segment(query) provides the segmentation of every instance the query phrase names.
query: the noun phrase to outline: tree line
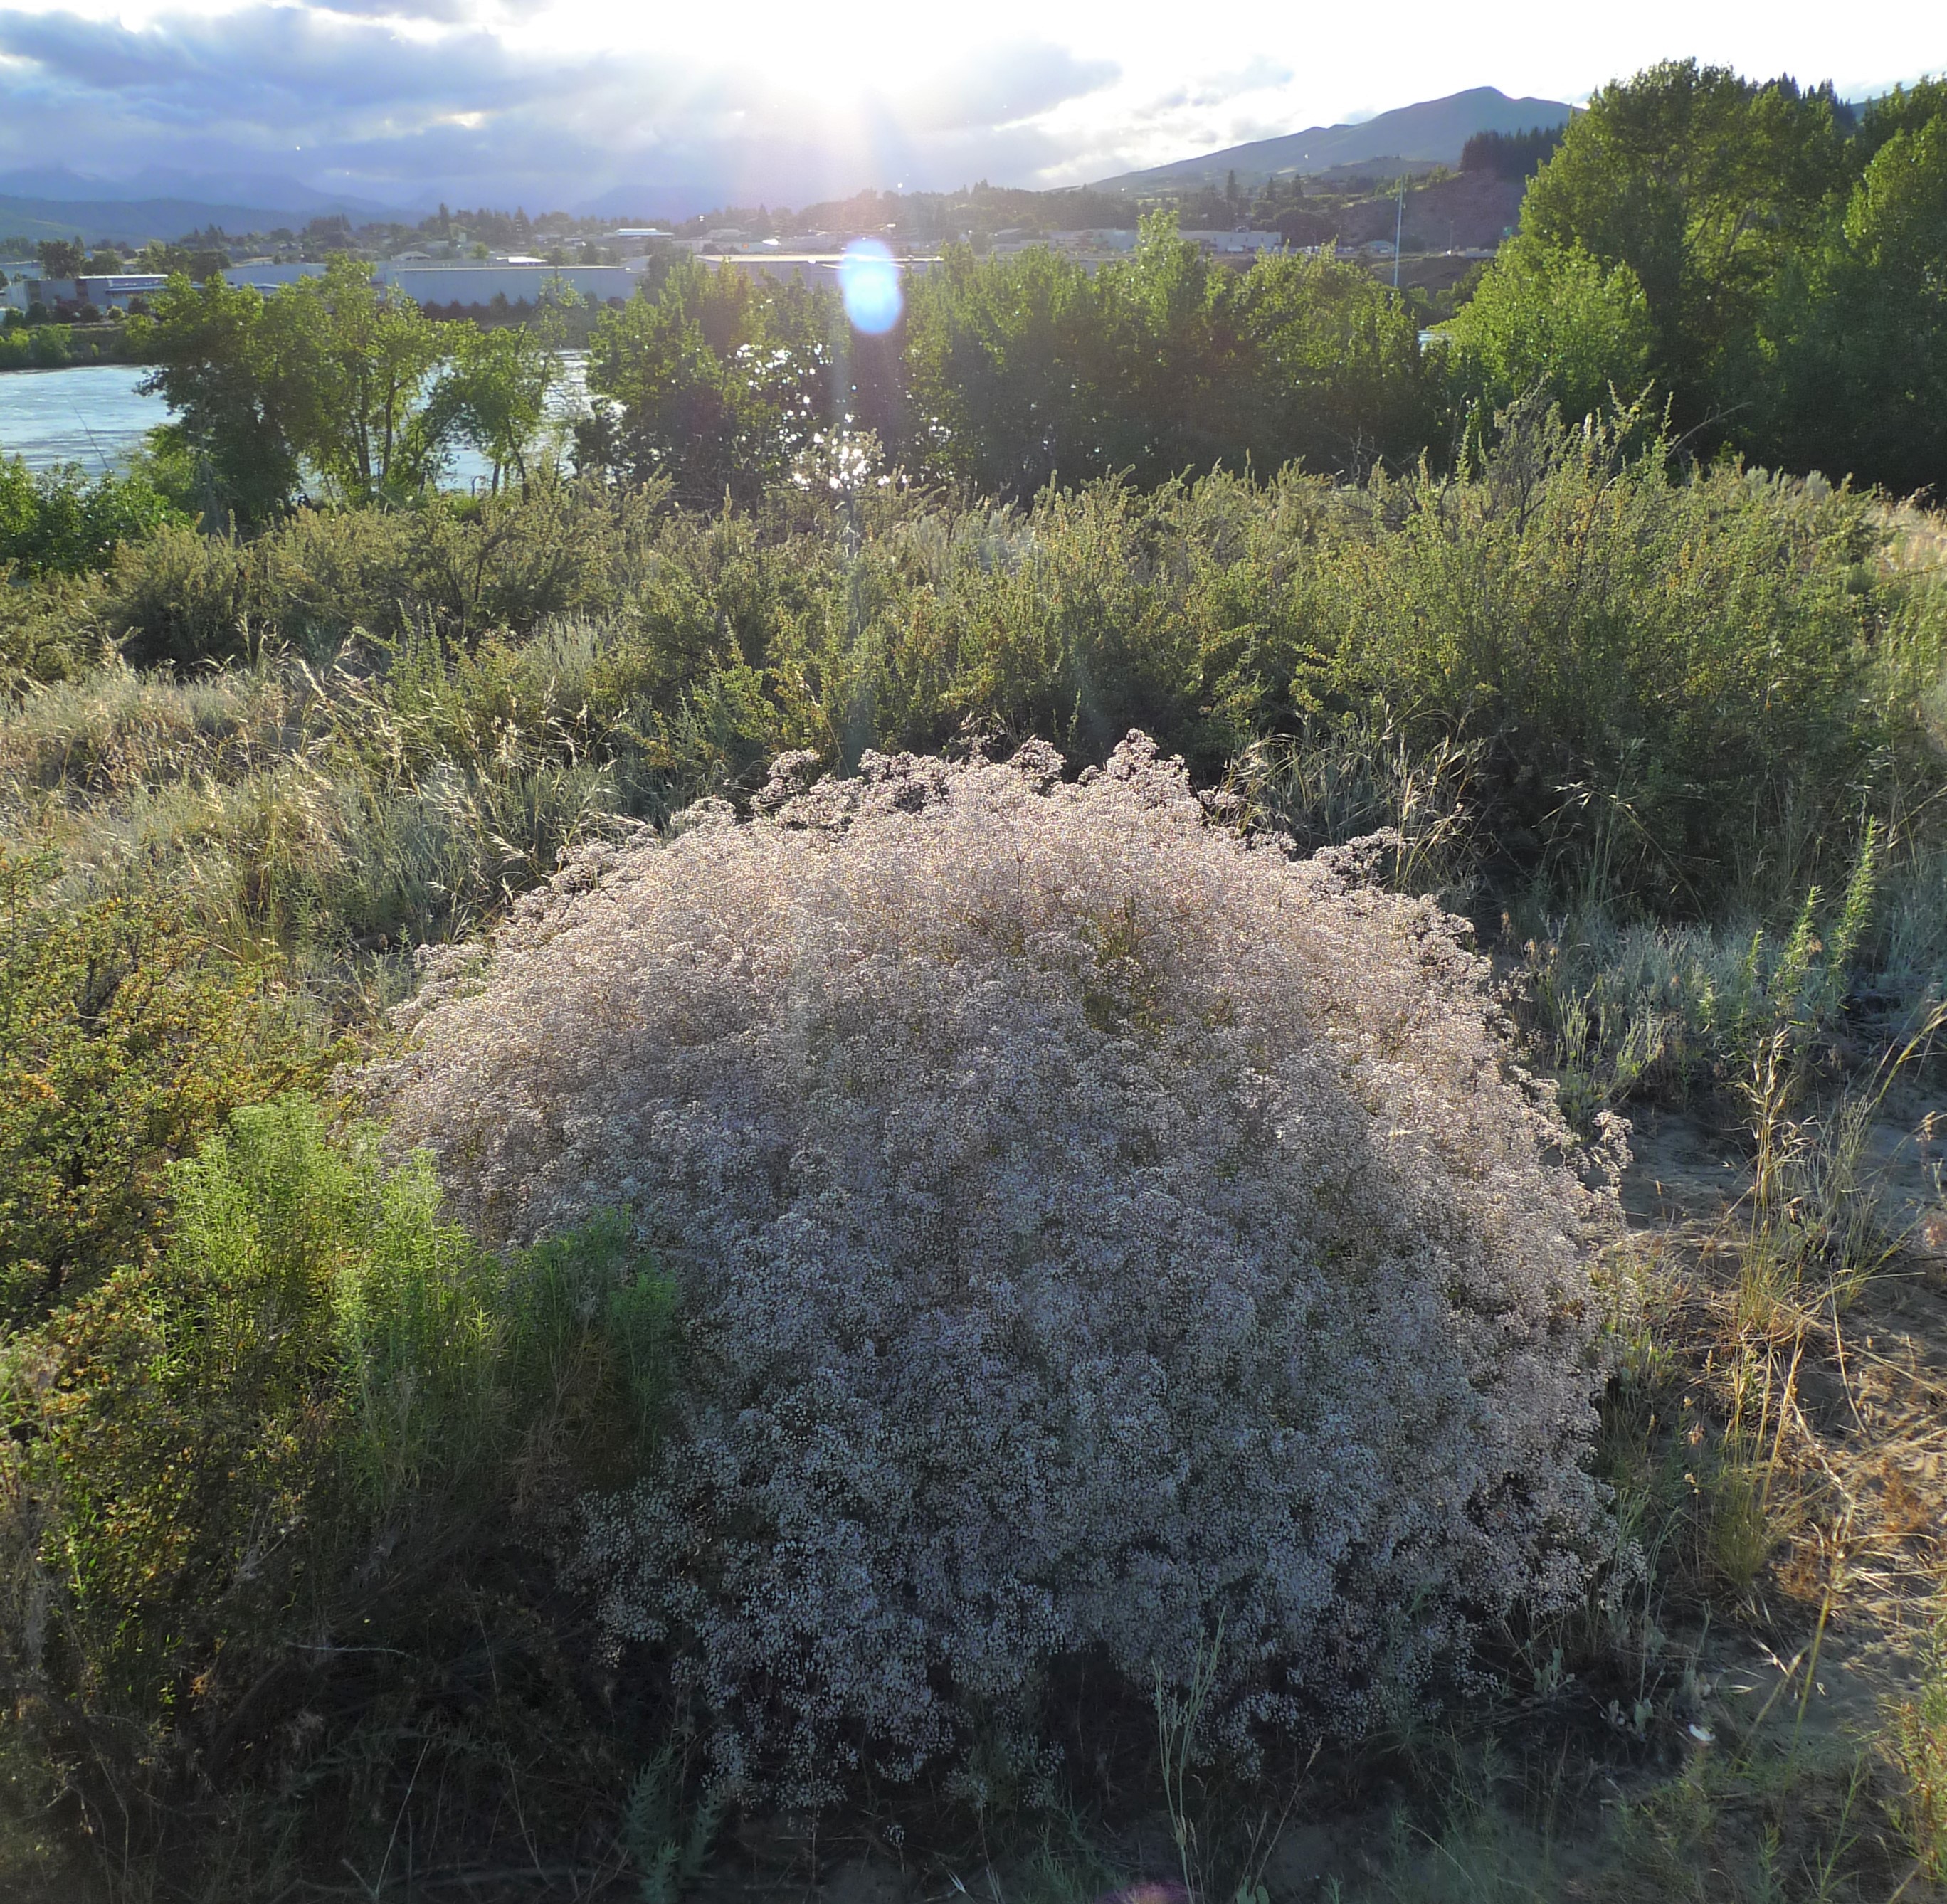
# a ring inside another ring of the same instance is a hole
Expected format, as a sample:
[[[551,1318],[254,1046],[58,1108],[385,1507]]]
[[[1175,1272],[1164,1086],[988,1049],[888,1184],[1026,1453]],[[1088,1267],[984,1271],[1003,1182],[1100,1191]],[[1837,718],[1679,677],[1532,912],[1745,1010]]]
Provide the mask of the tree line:
[[[1678,428],[1701,450],[1733,450],[1769,465],[1858,477],[1905,493],[1947,480],[1947,81],[1933,79],[1851,109],[1827,86],[1804,91],[1788,79],[1757,84],[1724,69],[1669,63],[1598,92],[1528,188],[1518,230],[1453,323],[1457,388],[1491,404],[1539,382],[1577,413],[1614,388],[1658,391]]]
[[[404,501],[430,486],[455,445],[471,445],[489,462],[493,486],[525,478],[561,363],[547,326],[487,329],[429,318],[412,300],[375,282],[370,265],[343,255],[267,298],[251,286],[174,276],[155,300],[154,314],[130,326],[157,366],[144,387],[166,397],[174,416],[155,435],[155,461],[165,483],[212,518],[252,528],[276,518],[313,487],[351,504]]]
[[[1511,401],[1538,391],[1573,417],[1649,397],[1687,448],[1915,491],[1947,475],[1947,83],[1930,81],[1851,112],[1831,94],[1681,62],[1605,88],[1565,130],[1528,187],[1520,226],[1456,317],[1423,348],[1419,308],[1333,252],[1266,256],[1240,272],[1182,239],[1166,215],[1147,219],[1135,252],[1093,270],[1046,249],[994,258],[949,246],[937,269],[908,280],[903,317],[884,337],[853,331],[834,292],[686,260],[591,327],[587,377],[593,405],[574,445],[581,472],[635,482],[665,478],[688,505],[749,505],[778,482],[841,484],[893,468],[1006,498],[1112,472],[1147,485],[1212,466],[1267,473],[1292,462],[1336,473],[1464,455]],[[559,360],[543,336],[436,322],[345,259],[266,300],[246,288],[175,282],[157,301],[153,384],[176,411],[163,441],[231,518],[247,524],[274,517],[308,486],[354,502],[401,498],[427,484],[455,441],[478,445],[500,480],[528,473]]]

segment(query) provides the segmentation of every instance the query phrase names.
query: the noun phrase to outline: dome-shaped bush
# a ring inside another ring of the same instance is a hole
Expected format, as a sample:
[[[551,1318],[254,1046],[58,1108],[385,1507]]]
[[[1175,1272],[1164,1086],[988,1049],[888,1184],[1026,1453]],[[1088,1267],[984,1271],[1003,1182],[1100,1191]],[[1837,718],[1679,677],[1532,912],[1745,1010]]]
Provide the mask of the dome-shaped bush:
[[[1037,1686],[1065,1655],[1104,1659],[1137,1690],[1189,1674],[1202,1637],[1223,1621],[1221,1707],[1234,1742],[1268,1724],[1357,1727],[1383,1687],[1415,1686],[1481,1612],[1574,1593],[1602,1510],[1582,1465],[1599,1374],[1589,1263],[1615,1216],[1559,1158],[1569,1134],[1509,1064],[1481,962],[1434,907],[1360,886],[1344,854],[1302,862],[1208,824],[1180,769],[1133,735],[1104,774],[1064,785],[1052,750],[1032,744],[1008,765],[876,759],[741,824],[720,807],[670,839],[598,852],[525,906],[484,971],[429,985],[407,1052],[378,1078],[401,1137],[431,1146],[462,1206],[495,1233],[528,1239],[611,1204],[630,1210],[683,1290],[684,1388],[657,1468],[632,1493],[589,1504],[577,1561],[614,1637],[666,1645],[712,1718],[720,1765],[800,1800],[828,1794],[860,1761],[896,1776],[958,1751],[974,1725],[1031,1748]]]

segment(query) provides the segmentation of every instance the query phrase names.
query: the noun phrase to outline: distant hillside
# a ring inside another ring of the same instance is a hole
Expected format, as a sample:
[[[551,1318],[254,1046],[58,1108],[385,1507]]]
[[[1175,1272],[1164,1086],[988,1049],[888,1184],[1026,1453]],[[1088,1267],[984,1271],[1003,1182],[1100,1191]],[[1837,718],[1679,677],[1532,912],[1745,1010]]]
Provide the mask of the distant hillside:
[[[1097,190],[1134,195],[1160,190],[1221,189],[1234,170],[1240,190],[1255,189],[1270,178],[1317,175],[1349,165],[1365,165],[1385,159],[1457,165],[1466,139],[1481,131],[1512,132],[1566,122],[1572,109],[1565,102],[1534,98],[1510,99],[1495,88],[1483,87],[1391,110],[1362,123],[1320,127],[1246,144],[1100,181]]]
[[[189,199],[165,198],[135,200],[75,200],[0,195],[0,236],[48,240],[79,237],[91,245],[107,240],[171,241],[212,224],[237,233],[302,226],[310,215],[260,206],[203,202]]]
[[[1398,227],[1404,251],[1410,252],[1497,247],[1517,223],[1527,181],[1478,172],[1456,175],[1409,191],[1404,201],[1404,219]],[[1351,245],[1394,238],[1398,215],[1394,200],[1389,196],[1346,206],[1333,218],[1340,242]]]
[[[117,179],[77,172],[63,164],[0,171],[0,196],[93,205],[183,200],[195,206],[267,210],[303,218],[342,214],[360,220],[396,216],[393,209],[376,200],[317,188],[280,175],[255,173],[210,174],[150,168],[137,179]]]

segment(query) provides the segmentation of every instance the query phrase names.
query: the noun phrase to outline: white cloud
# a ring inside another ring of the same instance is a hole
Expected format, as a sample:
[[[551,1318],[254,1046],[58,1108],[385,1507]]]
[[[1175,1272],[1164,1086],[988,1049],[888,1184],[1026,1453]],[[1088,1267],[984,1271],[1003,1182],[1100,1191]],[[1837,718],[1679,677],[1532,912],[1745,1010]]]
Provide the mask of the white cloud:
[[[42,8],[29,3],[0,12],[0,168],[63,161],[95,174],[283,172],[394,202],[445,196],[565,205],[634,191],[645,212],[738,197],[793,202],[866,184],[955,185],[977,175],[1023,184],[1072,182],[1346,116],[1354,106],[1402,104],[1477,85],[1567,99],[1658,58],[1689,55],[1859,91],[1947,64],[1947,10],[1902,0],[1848,17],[1741,0],[1648,0],[1608,16],[1516,0],[1487,14],[1431,0],[1401,0],[1383,23],[1345,9],[1310,16],[1271,0],[1240,0],[1216,17],[1093,0],[996,0],[977,17],[915,11],[907,0],[858,0],[841,14],[756,0],[736,9],[645,10],[614,0],[323,0],[314,5],[228,0],[195,10],[176,0],[79,0]]]

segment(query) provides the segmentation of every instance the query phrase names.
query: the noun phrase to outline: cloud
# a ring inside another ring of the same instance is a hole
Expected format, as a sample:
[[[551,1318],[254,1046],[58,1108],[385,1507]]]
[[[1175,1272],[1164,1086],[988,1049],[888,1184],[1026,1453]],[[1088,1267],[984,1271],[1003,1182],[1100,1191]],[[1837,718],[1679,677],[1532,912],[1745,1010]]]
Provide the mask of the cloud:
[[[1011,125],[1039,116],[1060,104],[1107,86],[1119,76],[1119,67],[1107,60],[1082,60],[1067,48],[1041,41],[976,50],[966,59],[901,90],[898,110],[903,122],[911,128],[946,131]]]
[[[1030,37],[919,66],[893,93],[859,82],[846,94],[785,84],[751,65],[648,52],[536,51],[457,0],[332,0],[329,6],[251,4],[221,15],[167,15],[143,26],[67,13],[0,10],[0,168],[74,151],[73,128],[88,128],[85,166],[91,174],[171,170],[246,180],[268,172],[301,173],[314,184],[401,205],[451,198],[556,206],[635,190],[639,209],[667,212],[730,198],[799,202],[875,184],[955,185],[978,172],[1017,177],[1058,162],[1063,150],[1036,125],[1052,110],[1113,84],[1117,66]]]
[[[1283,88],[1295,76],[1291,67],[1260,54],[1237,69],[1202,76],[1182,88],[1178,96],[1182,103],[1202,107],[1217,106],[1245,94]]]

